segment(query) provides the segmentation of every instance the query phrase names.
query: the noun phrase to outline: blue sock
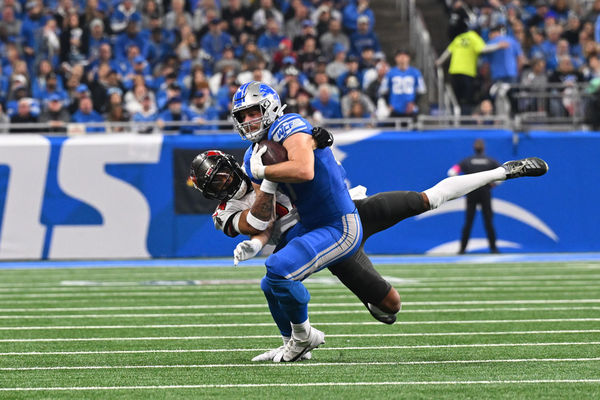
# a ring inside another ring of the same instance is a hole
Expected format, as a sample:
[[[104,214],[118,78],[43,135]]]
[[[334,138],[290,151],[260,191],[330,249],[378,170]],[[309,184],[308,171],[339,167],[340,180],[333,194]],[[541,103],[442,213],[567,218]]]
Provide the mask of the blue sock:
[[[276,296],[272,292],[271,288],[266,281],[267,277],[263,277],[261,281],[261,288],[265,294],[272,317],[279,329],[282,336],[290,337],[292,330],[290,321],[288,317],[284,311],[280,306]]]
[[[263,285],[270,287],[272,293],[277,300],[280,307],[291,322],[295,324],[300,324],[304,322],[308,319],[308,310],[307,305],[310,299],[310,295],[302,282],[273,277],[274,276],[265,276],[261,284],[261,288]]]

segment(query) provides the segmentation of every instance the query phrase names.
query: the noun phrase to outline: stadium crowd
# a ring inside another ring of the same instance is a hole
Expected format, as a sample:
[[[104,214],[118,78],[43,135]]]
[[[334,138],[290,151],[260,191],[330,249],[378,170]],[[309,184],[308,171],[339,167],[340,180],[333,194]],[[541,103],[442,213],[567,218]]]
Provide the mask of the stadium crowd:
[[[448,33],[450,40],[468,31],[477,33],[487,43],[504,43],[505,48],[484,54],[479,57],[475,79],[476,92],[473,97],[460,99],[461,103],[473,107],[475,115],[480,112],[478,105],[489,106],[489,101],[499,89],[498,83],[522,84],[531,87],[543,87],[548,84],[571,85],[593,81],[587,94],[595,97],[600,78],[600,0],[445,0],[449,13],[449,28]],[[573,113],[564,100],[560,110],[552,110],[556,113]],[[558,92],[559,96],[569,91]],[[452,77],[452,66],[449,72]]]
[[[287,107],[287,112],[296,112],[313,121],[326,118],[414,115],[417,111],[414,95],[390,101],[383,84],[391,70],[374,31],[375,18],[368,0],[63,0],[0,0],[0,124],[46,122],[43,132],[65,132],[68,123],[97,123],[87,128],[88,132],[121,131],[131,129],[123,124],[111,124],[106,128],[104,122],[135,122],[139,133],[150,133],[156,131],[190,133],[196,128],[175,121],[201,121],[211,128],[210,121],[229,119],[232,95],[240,85],[251,80],[260,80],[277,89]],[[421,84],[417,91],[424,92],[419,71],[409,65],[411,56],[399,50],[395,63],[404,65]],[[10,127],[10,133],[31,132],[32,127]]]

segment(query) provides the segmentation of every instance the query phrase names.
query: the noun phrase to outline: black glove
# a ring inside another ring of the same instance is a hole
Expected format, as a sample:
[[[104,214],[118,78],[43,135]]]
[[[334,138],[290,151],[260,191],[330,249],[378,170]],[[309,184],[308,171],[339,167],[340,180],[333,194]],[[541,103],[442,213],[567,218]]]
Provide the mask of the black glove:
[[[313,127],[312,132],[313,137],[317,145],[318,150],[323,148],[332,146],[334,141],[333,135],[327,130],[321,127]]]

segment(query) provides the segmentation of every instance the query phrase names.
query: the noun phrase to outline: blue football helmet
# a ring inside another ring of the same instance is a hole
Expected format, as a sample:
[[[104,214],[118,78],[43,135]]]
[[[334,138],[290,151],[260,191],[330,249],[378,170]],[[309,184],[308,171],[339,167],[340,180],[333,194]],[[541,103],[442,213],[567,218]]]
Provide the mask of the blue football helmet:
[[[236,92],[233,97],[232,110],[231,112],[234,126],[242,138],[256,143],[263,139],[270,127],[277,118],[283,115],[284,106],[282,106],[280,98],[276,91],[262,82],[252,81],[241,86]],[[244,122],[244,117],[241,112],[249,109],[255,107],[261,112],[261,117],[252,121]],[[256,128],[257,123],[260,122],[260,126]]]

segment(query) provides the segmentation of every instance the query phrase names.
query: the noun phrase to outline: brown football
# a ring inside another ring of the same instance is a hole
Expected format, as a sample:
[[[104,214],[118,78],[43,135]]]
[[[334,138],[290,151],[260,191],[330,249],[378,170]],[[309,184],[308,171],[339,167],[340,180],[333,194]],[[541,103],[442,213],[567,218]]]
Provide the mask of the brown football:
[[[276,142],[269,140],[265,139],[259,142],[259,149],[266,145],[267,149],[266,152],[262,156],[262,160],[264,165],[269,165],[284,162],[282,161],[287,161],[287,151],[284,146]]]

